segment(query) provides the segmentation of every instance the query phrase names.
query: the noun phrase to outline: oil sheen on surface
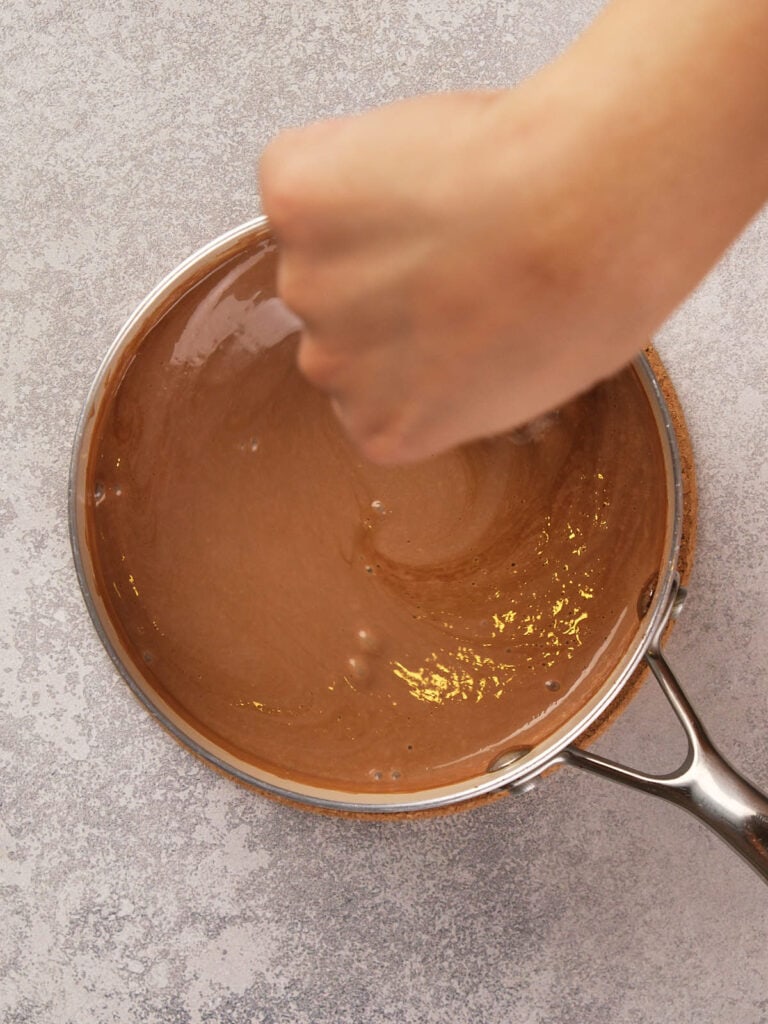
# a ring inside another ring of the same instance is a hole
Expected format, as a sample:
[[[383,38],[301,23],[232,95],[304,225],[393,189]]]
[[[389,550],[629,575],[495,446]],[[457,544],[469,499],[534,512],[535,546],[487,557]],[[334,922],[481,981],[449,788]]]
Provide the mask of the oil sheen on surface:
[[[659,569],[664,549],[667,498],[663,459],[653,415],[634,370],[626,371],[528,430],[479,443],[410,468],[381,468],[366,463],[339,429],[325,397],[303,381],[294,367],[296,337],[274,293],[275,252],[268,239],[218,269],[184,296],[123,360],[98,414],[88,472],[88,541],[99,591],[118,635],[142,670],[146,689],[159,693],[186,722],[233,755],[287,779],[355,792],[406,792],[465,780],[481,773],[504,750],[535,745],[577,712],[614,669],[638,630],[642,592]]]

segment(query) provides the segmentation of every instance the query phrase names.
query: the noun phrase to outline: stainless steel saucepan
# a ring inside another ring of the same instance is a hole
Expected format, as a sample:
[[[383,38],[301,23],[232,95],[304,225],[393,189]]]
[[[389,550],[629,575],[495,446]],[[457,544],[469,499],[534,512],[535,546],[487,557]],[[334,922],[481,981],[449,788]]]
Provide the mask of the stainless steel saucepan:
[[[576,714],[547,739],[532,749],[514,750],[496,760],[485,773],[458,784],[409,793],[358,794],[312,786],[274,775],[234,756],[191,727],[152,689],[123,645],[95,585],[94,569],[86,538],[86,479],[94,427],[113,372],[126,352],[138,344],[150,324],[216,267],[266,238],[269,232],[265,218],[259,218],[229,232],[198,251],[165,278],[136,309],[111,346],[91,387],[77,428],[69,485],[70,532],[75,563],[83,594],[97,631],[116,666],[136,696],[178,740],[207,761],[244,782],[265,791],[301,803],[348,812],[385,813],[411,812],[449,806],[504,789],[514,793],[530,789],[539,777],[557,764],[579,767],[676,803],[709,825],[768,881],[768,799],[734,770],[713,745],[661,652],[661,641],[668,623],[681,612],[685,596],[678,574],[683,524],[683,479],[675,429],[660,384],[644,356],[637,359],[636,368],[657,422],[667,473],[668,523],[665,551],[656,586],[640,630],[611,677]],[[659,776],[644,774],[596,755],[579,745],[599,718],[617,701],[643,663],[650,669],[682,725],[688,740],[688,753],[677,771]]]

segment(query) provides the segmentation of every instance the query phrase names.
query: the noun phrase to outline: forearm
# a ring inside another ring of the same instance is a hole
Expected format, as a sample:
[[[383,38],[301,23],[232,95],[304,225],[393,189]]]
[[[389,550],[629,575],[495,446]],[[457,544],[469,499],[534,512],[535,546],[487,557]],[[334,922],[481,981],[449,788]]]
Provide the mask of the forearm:
[[[648,275],[636,299],[657,325],[700,279],[768,198],[768,2],[757,0],[615,0],[568,52],[537,76],[536,93],[571,111],[573,175],[586,194],[573,193],[570,210],[561,210],[557,216],[578,218],[587,210],[593,246],[604,245],[607,273],[618,278],[623,274]]]

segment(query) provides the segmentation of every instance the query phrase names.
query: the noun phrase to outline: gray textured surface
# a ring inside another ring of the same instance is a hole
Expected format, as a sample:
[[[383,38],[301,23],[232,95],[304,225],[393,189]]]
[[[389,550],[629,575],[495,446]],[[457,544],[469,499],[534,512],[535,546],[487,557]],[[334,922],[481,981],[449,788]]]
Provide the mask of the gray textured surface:
[[[513,82],[559,51],[599,5],[577,0],[394,0],[387,2],[305,0],[127,3],[5,1],[0,8],[1,109],[0,508],[0,1021],[10,1022],[249,1022],[582,1023],[763,1024],[768,1018],[768,889],[702,827],[671,807],[574,772],[562,772],[531,795],[468,814],[418,823],[354,823],[323,819],[275,806],[220,779],[168,740],[128,695],[95,637],[77,589],[66,535],[66,478],[71,438],[89,381],[120,322],[154,282],[195,247],[258,210],[252,168],[263,143],[280,127],[432,89]],[[660,345],[685,403],[698,459],[701,491],[700,544],[690,604],[669,648],[671,655],[716,740],[757,783],[768,788],[766,449],[768,445],[768,217],[758,220],[663,334]],[[603,741],[600,749],[647,765],[666,764],[681,745],[662,699],[648,687]]]

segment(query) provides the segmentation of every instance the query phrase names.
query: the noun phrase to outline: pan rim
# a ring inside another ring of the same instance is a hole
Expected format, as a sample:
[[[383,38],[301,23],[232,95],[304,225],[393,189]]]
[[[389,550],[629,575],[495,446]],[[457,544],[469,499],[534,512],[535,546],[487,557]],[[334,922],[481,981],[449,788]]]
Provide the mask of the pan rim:
[[[673,420],[660,384],[645,354],[638,355],[632,363],[656,420],[667,476],[668,517],[664,551],[655,592],[637,635],[612,675],[576,714],[537,747],[504,768],[454,784],[409,793],[363,794],[310,785],[264,771],[234,757],[185,723],[148,685],[142,687],[140,671],[109,628],[108,616],[96,593],[85,537],[84,488],[89,452],[90,429],[111,374],[124,351],[146,331],[148,322],[161,316],[179,297],[216,267],[262,238],[270,237],[267,218],[261,215],[234,228],[201,247],[165,276],[134,309],[106,352],[90,386],[76,427],[68,483],[69,535],[78,582],[96,632],[114,664],[136,698],[182,745],[216,768],[250,786],[286,800],[325,809],[355,813],[396,813],[438,809],[461,803],[534,778],[557,761],[567,747],[585,733],[621,694],[665,625],[676,584],[683,525],[683,478],[679,448]]]

